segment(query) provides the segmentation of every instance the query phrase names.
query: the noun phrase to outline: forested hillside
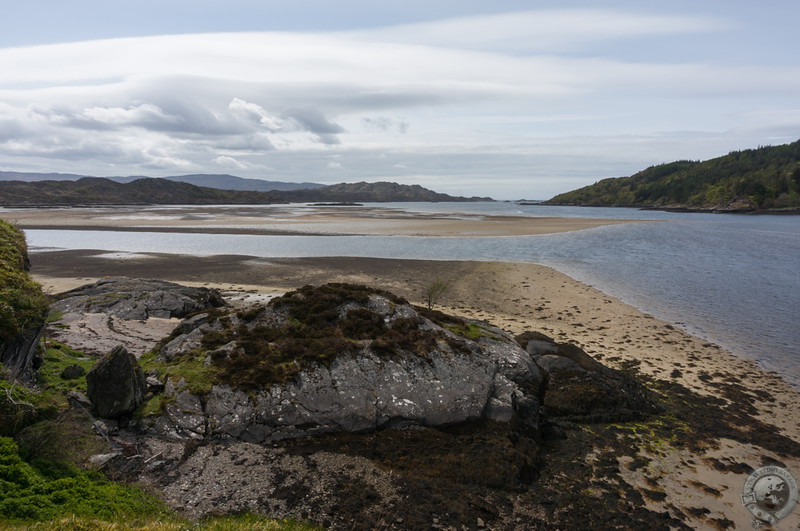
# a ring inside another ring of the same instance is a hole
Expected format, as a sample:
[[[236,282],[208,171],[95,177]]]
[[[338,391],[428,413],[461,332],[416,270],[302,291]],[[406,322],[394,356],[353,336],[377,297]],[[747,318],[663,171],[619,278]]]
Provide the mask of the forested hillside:
[[[549,200],[546,204],[597,206],[621,206],[679,208],[732,211],[746,211],[766,209],[800,208],[800,140],[790,144],[732,152],[727,155],[702,162],[684,160],[650,167],[629,177],[604,179],[592,185],[559,195]]]

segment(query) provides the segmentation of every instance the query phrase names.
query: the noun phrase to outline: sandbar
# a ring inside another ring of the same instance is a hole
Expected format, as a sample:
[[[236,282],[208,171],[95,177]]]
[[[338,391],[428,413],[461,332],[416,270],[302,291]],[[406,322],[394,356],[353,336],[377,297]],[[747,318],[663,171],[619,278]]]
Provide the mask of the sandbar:
[[[293,235],[303,234],[324,235],[389,235],[447,237],[486,237],[534,235],[572,231],[622,223],[643,222],[638,220],[490,215],[470,213],[424,213],[407,211],[402,209],[365,206],[319,206],[313,205],[269,206],[188,207],[123,207],[0,209],[0,216],[24,229],[79,230],[230,234]]]

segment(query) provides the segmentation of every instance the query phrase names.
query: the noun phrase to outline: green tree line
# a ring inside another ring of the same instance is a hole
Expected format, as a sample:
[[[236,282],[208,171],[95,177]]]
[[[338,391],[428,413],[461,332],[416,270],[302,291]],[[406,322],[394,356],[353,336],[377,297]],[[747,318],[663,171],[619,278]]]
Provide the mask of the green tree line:
[[[599,206],[676,207],[710,209],[726,209],[749,210],[795,208],[800,207],[800,140],[789,144],[732,152],[727,155],[701,162],[684,160],[652,166],[629,177],[603,179],[592,185],[559,195],[549,200],[548,204]]]

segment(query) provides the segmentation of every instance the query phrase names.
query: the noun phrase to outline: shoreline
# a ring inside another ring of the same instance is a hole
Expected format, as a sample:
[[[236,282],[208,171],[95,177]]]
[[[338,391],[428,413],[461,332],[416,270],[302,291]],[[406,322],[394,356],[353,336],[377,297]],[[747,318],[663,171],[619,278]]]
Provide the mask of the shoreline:
[[[800,393],[776,374],[764,371],[754,362],[739,357],[551,268],[542,265],[502,262],[405,260],[342,257],[261,259],[245,256],[219,256],[203,257],[144,253],[120,260],[98,257],[106,251],[57,251],[31,254],[32,276],[53,293],[95,281],[104,276],[136,276],[220,289],[229,297],[277,294],[309,284],[344,282],[366,284],[393,292],[421,305],[425,285],[438,278],[450,282],[450,288],[436,308],[448,313],[487,321],[515,334],[528,330],[540,331],[560,342],[573,342],[601,362],[617,369],[637,371],[643,378],[682,387],[699,396],[733,403],[743,400],[757,411],[756,419],[776,428],[785,438],[800,443],[800,427],[794,419],[800,407]],[[705,455],[687,454],[687,450],[673,449],[651,457],[650,467],[664,467],[658,487],[667,494],[665,503],[649,500],[647,505],[666,511],[666,503],[699,505],[709,510],[711,515],[748,526],[753,516],[741,505],[740,494],[748,473],[720,468],[720,463],[735,463],[755,469],[766,461],[780,463],[796,476],[800,475],[800,456],[785,456],[759,446],[758,432],[749,444],[723,439]],[[620,461],[627,482],[650,489],[640,471],[630,470]],[[780,522],[788,526],[800,524],[800,510]]]
[[[521,334],[525,325],[539,324],[542,330],[580,342],[580,338],[586,338],[581,346],[589,353],[601,359],[609,354],[602,350],[606,348],[622,353],[637,347],[654,347],[649,342],[628,340],[627,333],[617,339],[608,326],[592,327],[581,321],[608,321],[597,316],[581,319],[582,306],[594,306],[593,310],[599,314],[606,313],[606,309],[592,302],[598,300],[613,306],[614,313],[626,317],[647,319],[649,329],[657,330],[660,325],[670,332],[658,331],[653,334],[656,342],[675,346],[681,352],[690,347],[718,351],[756,371],[782,379],[777,373],[761,367],[756,360],[733,354],[722,347],[683,328],[679,325],[656,317],[616,297],[576,279],[552,267],[534,263],[485,261],[403,259],[340,256],[293,258],[265,258],[247,255],[216,255],[202,256],[177,254],[112,252],[101,250],[62,250],[31,253],[32,276],[48,293],[57,294],[108,276],[124,276],[161,279],[188,285],[213,288],[231,292],[282,293],[309,284],[317,285],[328,282],[375,283],[421,305],[426,282],[439,279],[449,281],[451,286],[441,305],[447,311],[464,311],[468,317],[500,317],[500,326]],[[491,270],[492,282],[501,283],[502,289],[485,285],[486,293],[469,294],[466,284],[475,271],[483,269]],[[536,281],[545,285],[538,305],[533,306],[534,299],[523,296],[526,290],[536,291],[528,276],[537,276]],[[654,364],[653,356],[639,358],[645,366]],[[554,304],[559,308],[548,313],[551,298],[560,299]],[[655,363],[651,376],[657,377],[662,372]],[[690,366],[683,378],[698,372]],[[634,326],[620,323],[620,328],[629,329]],[[800,394],[800,390],[785,382],[788,387]],[[600,335],[610,337],[605,341],[600,340]]]

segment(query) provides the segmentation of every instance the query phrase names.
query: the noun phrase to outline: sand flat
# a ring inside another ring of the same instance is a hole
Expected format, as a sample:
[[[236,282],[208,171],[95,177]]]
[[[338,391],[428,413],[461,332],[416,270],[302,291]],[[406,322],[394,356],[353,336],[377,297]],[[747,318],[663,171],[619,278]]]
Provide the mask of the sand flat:
[[[403,235],[407,236],[476,237],[518,236],[565,232],[615,224],[653,221],[604,219],[484,215],[456,213],[448,214],[424,214],[393,208],[302,206],[289,206],[231,207],[150,207],[7,209],[0,211],[0,216],[24,229],[101,230],[251,234]]]

